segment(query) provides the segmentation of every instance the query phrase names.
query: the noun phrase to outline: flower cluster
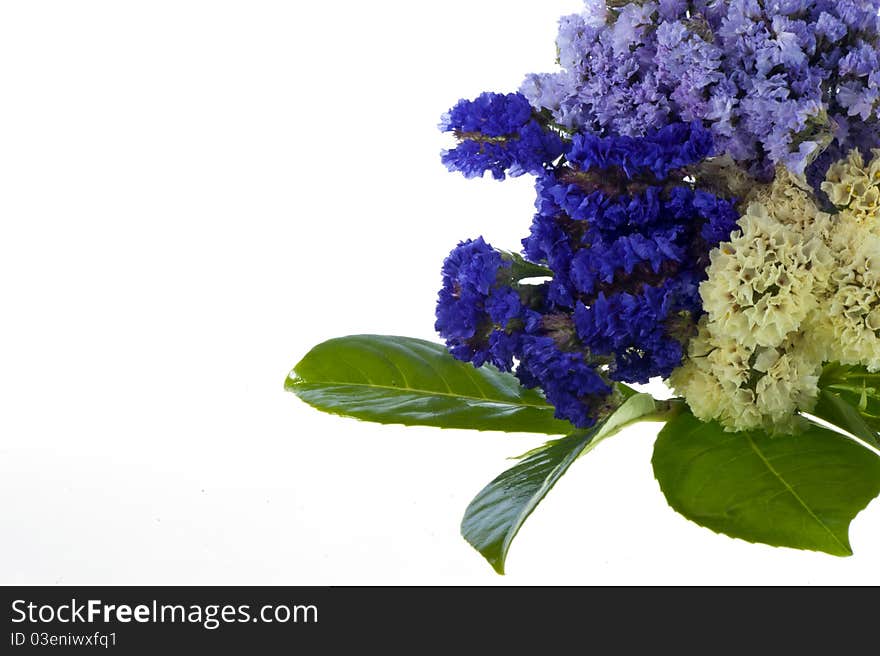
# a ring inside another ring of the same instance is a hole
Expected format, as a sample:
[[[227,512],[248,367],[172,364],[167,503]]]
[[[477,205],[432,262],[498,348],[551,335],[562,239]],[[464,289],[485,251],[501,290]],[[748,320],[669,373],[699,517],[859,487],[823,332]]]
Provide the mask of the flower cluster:
[[[487,362],[507,371],[514,370],[524,385],[541,388],[560,416],[579,426],[590,426],[611,402],[612,381],[643,382],[654,376],[667,376],[683,361],[683,345],[695,330],[702,309],[698,289],[712,248],[729,237],[738,217],[734,204],[684,182],[683,170],[712,154],[711,134],[699,125],[673,124],[642,138],[581,135],[574,137],[564,163],[544,169],[537,181],[537,211],[530,234],[523,243],[528,262],[547,266],[551,280],[539,285],[522,284],[510,259],[481,240],[462,242],[446,260],[437,311],[437,328],[454,356],[480,366]]]
[[[838,213],[835,229],[829,239],[835,258],[835,266],[831,273],[827,299],[827,310],[820,325],[826,332],[818,337],[828,344],[829,351],[826,358],[847,365],[863,365],[873,372],[880,371],[880,203],[877,198],[880,191],[880,150],[875,150],[873,159],[866,164],[859,153],[854,152],[845,160],[833,166],[823,187],[837,206]]]
[[[877,225],[876,186],[867,182],[869,171],[880,170],[880,156],[866,166],[857,152],[831,167],[823,187],[840,206],[836,216],[823,213],[794,177],[781,170],[772,186],[757,189],[732,239],[711,252],[707,278],[700,289],[706,316],[701,320],[699,335],[690,343],[688,360],[670,378],[675,389],[685,397],[697,417],[706,420],[716,419],[730,430],[761,428],[785,432],[795,428],[795,412],[812,410],[818,393],[818,382],[823,362],[834,361],[880,370],[880,238]]]
[[[854,147],[864,150],[879,145],[880,105],[880,0],[643,0],[627,3],[586,0],[586,13],[562,18],[557,42],[561,72],[528,76],[521,89],[535,107],[549,112],[556,123],[570,130],[639,136],[671,122],[701,121],[712,130],[719,148],[754,173],[768,179],[779,162],[800,175],[817,158],[809,173],[813,179],[821,179],[829,164]],[[827,157],[819,157],[833,141]]]
[[[473,101],[462,100],[443,117],[440,127],[442,131],[454,133],[459,142],[457,147],[442,154],[442,161],[450,170],[460,172],[469,178],[481,176],[489,170],[495,179],[502,180],[506,174],[517,176],[527,173],[538,174],[546,164],[556,160],[563,153],[564,145],[558,134],[547,129],[532,117],[533,111],[527,99],[520,94],[506,94],[485,93]]]
[[[845,218],[850,218],[858,222],[867,221],[874,224],[880,213],[880,150],[874,148],[872,160],[866,165],[862,154],[857,150],[852,151],[848,157],[830,167],[826,180],[821,186],[831,202]]]
[[[818,309],[818,293],[822,293],[833,264],[829,248],[816,231],[802,230],[804,224],[826,225],[830,218],[819,211],[805,192],[796,189],[786,175],[780,175],[765,200],[752,202],[739,222],[740,229],[733,238],[712,252],[706,280],[700,287],[706,316],[701,321],[699,335],[690,343],[688,362],[671,376],[671,384],[689,403],[696,416],[705,420],[717,419],[727,427],[739,430],[766,426],[788,430],[797,409],[809,409],[815,401],[823,356],[816,342],[804,332],[808,317]]]
[[[456,104],[440,125],[458,138],[458,146],[442,155],[447,167],[468,176],[536,175],[537,209],[521,257],[495,250],[481,239],[461,243],[446,261],[436,326],[456,358],[514,372],[525,386],[541,388],[560,418],[588,427],[614,404],[615,382],[643,383],[654,377],[666,378],[701,420],[717,420],[728,430],[764,429],[789,433],[798,426],[797,413],[813,409],[823,366],[829,362],[880,369],[880,0],[586,0],[586,12],[561,19],[558,41],[560,72],[528,76],[518,94],[488,94]],[[541,284],[527,284],[536,267],[543,267]]]
[[[446,339],[450,352],[458,359],[472,362],[478,367],[488,362],[505,371],[511,370],[515,343],[511,338],[521,322],[523,310],[520,295],[512,288],[516,281],[512,273],[511,263],[481,238],[459,243],[443,264],[443,285],[438,300],[436,328]]]

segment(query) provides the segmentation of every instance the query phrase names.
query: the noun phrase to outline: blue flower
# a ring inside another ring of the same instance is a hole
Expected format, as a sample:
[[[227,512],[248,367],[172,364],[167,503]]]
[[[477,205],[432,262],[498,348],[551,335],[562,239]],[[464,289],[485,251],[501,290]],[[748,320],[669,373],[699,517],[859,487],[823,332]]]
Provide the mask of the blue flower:
[[[520,94],[506,94],[485,93],[472,101],[462,100],[443,117],[440,126],[441,130],[454,133],[459,141],[458,147],[442,152],[441,161],[452,171],[460,172],[468,178],[481,177],[488,171],[496,179],[503,180],[507,175],[518,176],[528,173],[539,174],[546,165],[559,158],[565,150],[564,142],[558,134],[544,127],[533,118],[533,111],[527,99]]]
[[[506,330],[508,324],[521,313],[521,307],[509,297],[510,288],[499,284],[499,278],[503,278],[503,270],[510,267],[495,250],[480,237],[476,240],[468,240],[460,243],[448,256],[443,267],[443,285],[438,298],[435,328],[446,340],[450,352],[458,359],[470,361],[479,366],[488,361],[503,369],[510,370],[512,363],[506,348],[493,348],[489,341],[493,332]]]
[[[656,376],[668,376],[683,358],[683,346],[693,333],[702,310],[698,284],[704,279],[710,250],[734,231],[738,217],[733,202],[684,183],[684,168],[698,163],[714,150],[711,134],[699,124],[671,124],[644,137],[576,135],[566,159],[542,171],[536,181],[536,213],[529,236],[522,241],[527,260],[550,268],[552,280],[537,286],[519,285],[506,258],[480,239],[461,243],[444,263],[444,283],[437,309],[437,327],[454,356],[479,366],[489,362],[506,371],[514,370],[524,386],[540,388],[559,416],[582,428],[592,425],[607,408],[614,381],[643,383]]]
[[[696,285],[689,286],[686,281],[672,278],[657,287],[645,286],[640,293],[621,292],[607,297],[602,293],[590,307],[579,302],[573,314],[578,336],[594,355],[614,355],[614,363],[609,372],[613,380],[635,383],[645,383],[654,376],[667,377],[681,362],[683,355],[681,335],[674,333],[678,326],[671,321],[681,317],[688,323],[695,324],[694,306],[699,306],[699,297]]]
[[[482,94],[475,100],[461,100],[442,118],[440,126],[442,131],[458,131],[466,133],[478,133],[486,137],[504,137],[515,133],[532,118],[532,107],[526,98],[520,94],[512,93],[507,95],[487,92]]]
[[[516,374],[527,388],[540,386],[549,402],[554,405],[556,418],[567,420],[578,427],[584,428],[594,425],[597,419],[597,410],[612,391],[609,385],[597,371],[595,365],[589,363],[582,352],[562,351],[551,337],[527,335],[522,339],[521,362]]]
[[[546,305],[546,286],[520,285],[517,276],[528,275],[514,272],[511,255],[498,252],[481,238],[463,241],[446,258],[443,268],[443,284],[438,296],[435,328],[445,340],[450,353],[458,359],[469,362],[479,367],[489,363],[504,371],[511,371],[520,346],[520,338],[530,315],[537,315],[536,310],[544,310]]]
[[[676,123],[651,132],[643,138],[637,139],[625,136],[601,137],[591,133],[575,135],[571,149],[566,158],[568,162],[582,169],[595,169],[604,170],[620,167],[628,178],[649,175],[659,180],[665,180],[672,171],[701,161],[712,154],[713,140],[711,133],[699,124]]]

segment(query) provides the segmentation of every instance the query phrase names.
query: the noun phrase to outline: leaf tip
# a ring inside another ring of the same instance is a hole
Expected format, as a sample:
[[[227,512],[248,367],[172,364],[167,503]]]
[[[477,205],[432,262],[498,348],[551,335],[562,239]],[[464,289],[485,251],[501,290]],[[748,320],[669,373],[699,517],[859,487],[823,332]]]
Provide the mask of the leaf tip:
[[[498,575],[502,576],[506,575],[506,553],[493,554],[482,550],[468,540],[469,544],[477,550],[483,557],[486,561]]]
[[[285,379],[284,384],[284,390],[290,392],[294,392],[296,387],[302,382],[296,373],[295,370],[291,370],[288,375]]]
[[[824,552],[834,556],[844,558],[853,556],[854,553],[850,543],[848,535],[841,536],[837,536],[837,540],[833,544],[831,549],[823,549]]]
[[[498,548],[498,544],[489,544],[481,543],[474,536],[468,525],[468,517],[466,516],[461,523],[460,533],[466,543],[479,553],[498,575],[504,576],[506,573],[505,569],[507,552],[506,547]]]

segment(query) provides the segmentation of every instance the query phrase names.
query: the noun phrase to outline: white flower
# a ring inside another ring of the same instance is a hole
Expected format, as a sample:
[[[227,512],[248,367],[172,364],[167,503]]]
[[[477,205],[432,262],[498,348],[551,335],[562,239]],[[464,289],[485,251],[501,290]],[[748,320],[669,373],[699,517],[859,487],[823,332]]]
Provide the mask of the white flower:
[[[874,149],[872,160],[866,164],[859,150],[853,150],[846,159],[831,166],[821,187],[840,212],[842,217],[854,219],[856,221],[869,223],[871,232],[880,232],[878,221],[880,214],[880,150]]]
[[[880,150],[874,150],[874,157],[867,165],[858,151],[831,167],[822,188],[839,210],[834,216],[820,211],[801,180],[781,169],[771,185],[758,186],[747,196],[748,208],[739,221],[740,230],[711,253],[706,280],[699,289],[706,314],[701,321],[698,336],[691,340],[685,362],[670,376],[670,383],[686,399],[697,418],[718,421],[728,430],[765,429],[790,432],[796,425],[796,412],[810,410],[815,403],[822,364],[829,361],[862,366],[880,372]]]
[[[700,324],[699,334],[690,343],[688,358],[683,366],[673,372],[670,382],[677,393],[685,398],[695,416],[704,421],[718,420],[726,430],[735,431],[764,428],[777,432],[791,432],[796,425],[795,413],[799,410],[810,410],[814,406],[818,391],[818,383],[822,359],[807,346],[808,341],[798,332],[775,348],[744,346],[741,342],[715,330],[718,326],[704,317]]]
[[[841,225],[836,241],[840,245],[838,266],[832,275],[833,293],[828,297],[826,318],[822,323],[828,345],[826,359],[848,364],[860,364],[875,372],[880,370],[880,238],[854,222],[846,222]]]
[[[731,240],[712,251],[706,280],[700,288],[704,309],[717,327],[716,332],[727,335],[750,347],[778,345],[790,333],[797,330],[804,319],[817,305],[815,289],[823,284],[832,261],[828,248],[821,239],[804,239],[801,233],[777,219],[774,207],[754,202],[739,222],[741,229]],[[814,218],[820,214],[814,205],[810,210]]]

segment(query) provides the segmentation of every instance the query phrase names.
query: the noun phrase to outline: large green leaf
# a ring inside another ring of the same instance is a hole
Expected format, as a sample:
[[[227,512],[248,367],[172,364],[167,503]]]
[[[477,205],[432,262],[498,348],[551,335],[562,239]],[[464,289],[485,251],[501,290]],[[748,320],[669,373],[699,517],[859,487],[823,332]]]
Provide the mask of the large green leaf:
[[[477,369],[450,356],[442,345],[412,338],[374,335],[359,335],[333,339],[314,347],[289,375],[285,387],[307,403],[322,411],[380,423],[564,435],[573,429],[570,423],[554,419],[554,410],[538,392],[523,388],[515,377],[488,366]]]
[[[602,423],[588,430],[579,431],[530,452],[521,462],[496,478],[479,493],[466,510],[461,527],[463,537],[482,554],[498,573],[503,574],[507,554],[513,539],[529,515],[579,456],[590,450],[601,440],[617,432],[627,425],[643,419],[657,411],[658,403],[648,394],[636,394],[629,397],[618,410]]]
[[[805,432],[791,436],[772,436],[758,431],[727,433],[715,422],[703,423],[684,410],[663,428],[655,445],[653,463],[655,475],[670,505],[685,517],[712,530],[749,541],[825,552],[840,556],[852,555],[848,533],[849,522],[880,492],[880,457],[848,438],[812,424]]]
[[[880,373],[871,373],[861,366],[846,366],[833,363],[825,366],[818,385],[821,389],[834,394],[839,398],[857,410],[866,424],[875,432],[880,432]],[[822,418],[837,423],[823,415]]]

